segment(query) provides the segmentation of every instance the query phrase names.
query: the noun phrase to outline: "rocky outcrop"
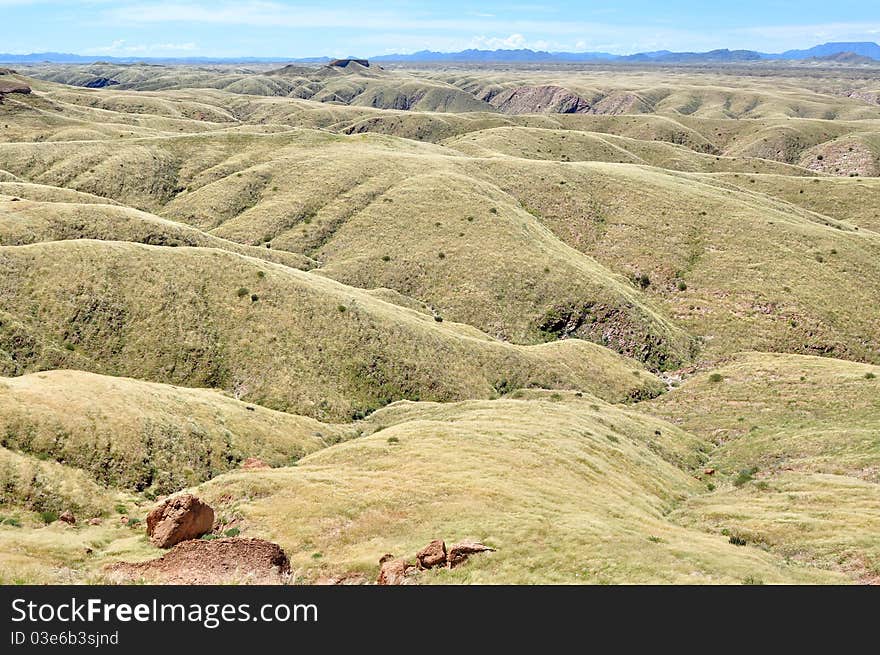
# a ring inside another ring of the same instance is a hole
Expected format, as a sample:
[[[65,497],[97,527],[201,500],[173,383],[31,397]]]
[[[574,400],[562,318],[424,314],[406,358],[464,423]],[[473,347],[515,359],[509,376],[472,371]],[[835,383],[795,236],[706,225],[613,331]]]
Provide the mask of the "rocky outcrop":
[[[67,511],[62,512],[58,520],[66,523],[70,525],[76,525],[76,520],[74,514],[69,510],[65,510]]]
[[[241,463],[241,468],[247,470],[253,470],[268,469],[272,467],[266,463],[258,458],[252,457],[248,457]]]
[[[427,569],[446,564],[447,552],[444,541],[439,539],[432,541],[416,555],[417,564],[420,569]]]
[[[535,113],[556,113],[560,114],[571,113],[588,113],[590,109],[589,103],[581,97],[567,89],[557,86],[548,85],[544,86],[524,86],[505,90],[491,97],[490,103],[502,112],[513,115]]]
[[[401,585],[409,583],[408,577],[417,572],[417,568],[402,558],[395,558],[390,554],[386,554],[379,560],[380,568],[377,580],[377,585]]]
[[[8,80],[0,80],[0,96],[7,94],[30,94],[32,90],[27,84],[14,79]]]
[[[383,585],[392,585],[411,584],[415,582],[413,578],[421,571],[443,566],[453,568],[463,564],[470,556],[475,554],[494,551],[496,549],[474,541],[461,541],[447,550],[444,540],[434,539],[416,554],[416,565],[412,565],[404,558],[396,558],[391,554],[386,554],[379,560],[380,568],[376,584]]]
[[[175,584],[285,584],[290,578],[290,562],[282,548],[274,543],[259,539],[226,538],[213,540],[193,540],[180,543],[160,558],[142,563],[116,563],[107,568],[108,576],[115,582],[143,580],[154,583]]]
[[[495,549],[478,542],[469,541],[465,541],[454,545],[448,550],[447,557],[447,564],[451,569],[464,563],[470,555],[486,552],[493,552]]]
[[[161,548],[168,548],[183,541],[195,539],[208,532],[212,529],[214,518],[214,512],[212,508],[191,494],[182,494],[168,499],[162,504],[151,511],[147,516],[147,533],[152,543]]]

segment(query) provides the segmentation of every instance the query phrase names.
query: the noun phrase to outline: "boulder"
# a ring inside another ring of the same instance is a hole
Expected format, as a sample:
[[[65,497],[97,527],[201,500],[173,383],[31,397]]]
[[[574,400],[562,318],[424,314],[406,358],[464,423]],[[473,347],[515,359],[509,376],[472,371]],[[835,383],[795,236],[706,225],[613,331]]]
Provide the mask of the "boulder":
[[[407,577],[416,571],[416,567],[407,563],[404,558],[395,559],[391,554],[383,556],[380,560],[380,569],[377,581],[377,585],[400,585],[407,584]]]
[[[494,551],[495,549],[478,542],[466,541],[454,545],[449,548],[447,555],[447,563],[450,568],[457,566],[465,562],[470,555],[485,552]]]
[[[66,523],[71,525],[75,525],[76,521],[74,514],[69,510],[65,510],[67,511],[62,512],[58,520]]]
[[[211,530],[214,522],[214,512],[212,508],[191,494],[182,494],[168,499],[159,506],[153,509],[147,516],[147,530],[151,543],[161,548],[168,548],[186,540],[196,539]]]
[[[443,540],[435,539],[429,543],[426,547],[419,551],[416,556],[417,564],[420,569],[428,569],[445,564],[447,559],[447,551]]]
[[[87,521],[88,525],[95,526],[101,525],[103,521],[102,520],[101,518],[95,517],[96,518],[92,518]]]

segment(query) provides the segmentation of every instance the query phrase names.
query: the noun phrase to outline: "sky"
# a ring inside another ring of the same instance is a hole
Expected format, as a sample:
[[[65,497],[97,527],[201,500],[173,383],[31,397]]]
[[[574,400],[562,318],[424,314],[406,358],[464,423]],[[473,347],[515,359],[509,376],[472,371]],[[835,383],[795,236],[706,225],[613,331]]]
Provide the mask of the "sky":
[[[300,2],[277,0],[201,0],[178,2],[171,0],[86,0],[79,2],[52,0],[0,0],[0,51],[15,54],[50,51],[99,56],[136,57],[245,57],[372,56],[423,50],[454,51],[465,49],[527,48],[554,51],[597,51],[625,54],[654,50],[701,51],[724,47],[776,52],[834,41],[880,41],[880,3],[875,0],[851,0],[783,2],[772,0],[736,0],[724,3],[677,0],[619,0],[615,2],[566,2],[562,1],[412,2],[400,0],[343,0]]]

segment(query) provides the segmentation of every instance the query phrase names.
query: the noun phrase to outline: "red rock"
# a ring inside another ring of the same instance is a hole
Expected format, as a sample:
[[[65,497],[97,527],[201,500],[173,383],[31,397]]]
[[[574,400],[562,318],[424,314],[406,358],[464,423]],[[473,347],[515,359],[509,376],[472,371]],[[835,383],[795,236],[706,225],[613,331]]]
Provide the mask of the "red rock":
[[[251,457],[247,457],[242,463],[240,468],[249,470],[264,469],[268,469],[272,467],[267,464],[259,458]]]
[[[75,517],[70,510],[66,510],[60,515],[58,520],[66,523],[71,525],[75,525],[76,521]]]
[[[433,540],[427,546],[417,553],[416,558],[419,569],[429,569],[446,563],[447,555],[445,544],[443,540]]]
[[[452,568],[465,562],[470,555],[485,552],[490,552],[496,550],[478,542],[465,541],[454,545],[448,550],[447,557],[448,566]]]
[[[377,585],[402,585],[408,583],[407,577],[416,571],[416,567],[406,562],[405,559],[394,559],[392,555],[385,555],[380,561],[380,569],[377,581]]]
[[[182,494],[168,499],[162,504],[151,511],[147,516],[147,533],[152,543],[161,548],[168,548],[180,542],[198,538],[212,529],[214,520],[214,512],[212,508],[191,494]]]
[[[87,521],[88,525],[96,526],[102,524],[102,519],[97,517],[93,518],[92,518]]]
[[[715,473],[715,469],[713,468],[708,468],[704,469],[704,474],[707,475],[714,475]]]

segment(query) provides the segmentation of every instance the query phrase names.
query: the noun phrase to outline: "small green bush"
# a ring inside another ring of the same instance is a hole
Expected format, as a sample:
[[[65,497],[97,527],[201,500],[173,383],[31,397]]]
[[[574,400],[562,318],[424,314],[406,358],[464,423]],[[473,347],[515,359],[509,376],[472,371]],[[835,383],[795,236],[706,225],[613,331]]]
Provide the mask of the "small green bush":
[[[753,480],[754,478],[754,474],[758,471],[757,467],[752,467],[750,468],[741,470],[736,477],[733,482],[734,486],[739,487]]]
[[[344,305],[340,305],[342,304],[338,305],[337,309],[339,312],[340,313],[344,313],[347,311],[347,307]]]
[[[384,262],[389,262],[391,259],[392,258],[388,255],[383,255],[380,259]]]
[[[39,516],[45,524],[49,524],[54,522],[58,520],[58,514],[54,511],[48,510],[46,511],[40,512]]]
[[[251,300],[252,302],[256,302],[259,300],[259,296],[256,294],[252,294],[251,296]]]
[[[677,283],[677,288],[679,291],[683,291],[687,290],[687,285],[685,281],[683,280],[678,280]]]
[[[266,273],[264,273],[266,272],[261,270],[257,272],[257,277],[261,279],[265,278]]]
[[[224,533],[226,537],[237,537],[240,533],[241,532],[239,528],[234,527],[225,531]]]
[[[390,444],[396,444],[400,442],[399,438],[395,436],[392,436],[387,438],[387,443]]]
[[[729,543],[738,546],[744,546],[747,544],[747,540],[741,536],[735,535],[731,535],[729,538]]]
[[[723,380],[723,376],[719,373],[711,373],[708,379],[710,383],[718,383],[722,381]]]
[[[872,372],[866,372],[864,376],[865,379],[870,380],[876,379],[876,374]]]
[[[240,287],[237,291],[237,297],[242,298],[248,295],[249,295],[250,291],[245,287]]]

